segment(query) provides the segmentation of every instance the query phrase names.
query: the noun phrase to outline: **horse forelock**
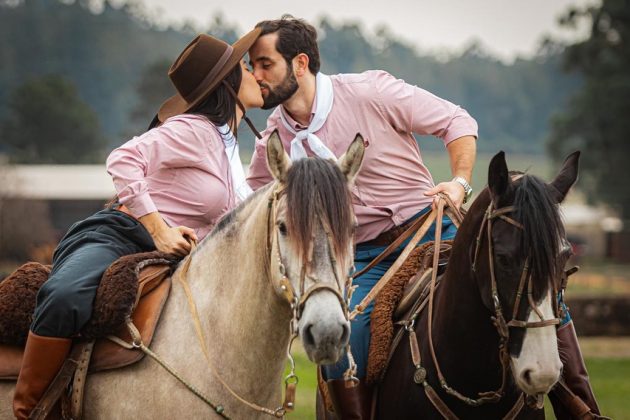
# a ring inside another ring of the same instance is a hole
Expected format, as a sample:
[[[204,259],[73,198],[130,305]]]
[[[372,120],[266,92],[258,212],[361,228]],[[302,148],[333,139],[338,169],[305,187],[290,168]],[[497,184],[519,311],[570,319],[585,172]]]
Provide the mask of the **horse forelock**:
[[[540,299],[551,283],[557,279],[558,271],[563,267],[558,267],[557,260],[559,253],[560,243],[565,234],[557,202],[551,194],[546,183],[534,175],[524,174],[515,183],[515,192],[514,205],[516,209],[514,216],[523,226],[523,231],[521,237],[521,249],[529,255],[531,276],[533,283],[534,295],[536,299]]]
[[[294,163],[287,173],[286,191],[287,207],[286,211],[287,219],[287,229],[298,254],[302,260],[307,261],[313,237],[314,230],[319,222],[329,231],[333,252],[339,260],[347,257],[346,252],[352,240],[353,233],[354,219],[350,195],[345,177],[334,162],[318,158],[301,159]]]

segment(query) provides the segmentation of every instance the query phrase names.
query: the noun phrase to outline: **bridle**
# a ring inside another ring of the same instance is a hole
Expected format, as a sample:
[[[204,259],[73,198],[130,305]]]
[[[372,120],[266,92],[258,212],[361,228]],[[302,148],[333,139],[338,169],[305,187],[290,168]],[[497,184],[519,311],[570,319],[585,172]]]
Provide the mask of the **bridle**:
[[[554,318],[545,320],[535,304],[532,293],[532,284],[529,269],[529,257],[526,258],[520,279],[511,320],[506,322],[502,310],[494,268],[494,260],[492,234],[493,221],[498,218],[523,231],[525,226],[507,215],[517,210],[513,205],[496,209],[492,200],[484,214],[476,240],[472,264],[473,275],[477,274],[476,269],[484,233],[487,234],[491,289],[494,314],[491,319],[499,335],[499,359],[502,369],[502,378],[500,387],[496,391],[478,392],[478,398],[467,397],[448,385],[439,365],[432,339],[434,291],[437,283],[437,269],[439,253],[435,251],[433,259],[433,271],[430,287],[428,307],[428,340],[430,353],[434,364],[441,388],[448,394],[471,406],[475,407],[488,403],[496,403],[502,399],[505,394],[510,361],[508,346],[509,338],[509,327],[518,328],[538,328],[560,324],[558,305],[554,305]],[[427,381],[426,369],[422,365],[415,327],[415,322],[423,306],[420,306],[409,319],[403,323],[405,329],[409,334],[412,361],[415,367],[414,382],[423,386],[427,397],[438,411],[447,419],[458,419]],[[512,419],[516,417],[525,403],[539,408],[542,403],[542,396],[526,396],[522,392],[514,405],[503,418]],[[527,288],[528,302],[541,321],[531,322],[517,319],[519,307],[525,288]],[[439,250],[441,238],[441,223],[436,223],[435,248]],[[436,220],[441,220],[445,205],[444,200],[438,200]],[[554,292],[556,292],[556,287],[554,282]]]
[[[508,215],[516,211],[515,206],[508,206],[496,209],[492,200],[485,211],[476,240],[472,264],[473,275],[477,274],[477,263],[481,247],[484,230],[487,235],[489,268],[490,274],[491,292],[494,314],[491,318],[500,338],[499,343],[499,358],[502,368],[502,379],[500,387],[495,391],[479,393],[479,398],[474,399],[463,395],[449,386],[446,382],[438,367],[441,385],[445,391],[471,406],[478,406],[486,403],[497,402],[504,396],[510,359],[508,345],[510,335],[508,327],[529,329],[533,328],[540,328],[560,324],[558,305],[554,305],[554,318],[546,319],[536,306],[533,297],[531,275],[529,268],[529,255],[526,259],[521,275],[513,308],[512,319],[506,323],[500,300],[494,266],[494,250],[492,236],[493,221],[498,218],[523,231],[525,226]],[[521,299],[527,286],[527,302],[541,320],[532,322],[517,319]],[[552,298],[556,299],[557,293],[554,281],[554,294]],[[434,356],[434,361],[437,365],[437,360]]]
[[[302,262],[299,283],[299,295],[295,290],[289,278],[280,248],[280,230],[276,224],[278,209],[277,205],[281,197],[285,192],[284,188],[279,185],[274,190],[269,198],[268,225],[268,236],[267,243],[270,260],[274,242],[275,241],[276,258],[279,270],[279,278],[274,288],[279,289],[289,304],[293,312],[292,324],[299,322],[304,307],[308,299],[317,292],[324,291],[329,291],[338,299],[342,307],[346,320],[348,320],[349,313],[348,308],[350,299],[343,296],[343,291],[350,287],[351,279],[348,275],[343,286],[336,269],[337,262],[334,255],[330,229],[324,221],[319,219],[325,231],[330,251],[330,261],[335,277],[334,284],[326,283],[321,281],[311,274],[308,270],[312,262],[313,244],[311,243],[307,260]],[[311,279],[313,284],[309,287],[305,288],[306,279]],[[271,281],[274,282],[274,276],[270,275]],[[291,332],[297,334],[297,329]]]
[[[484,215],[476,241],[475,253],[473,258],[472,265],[473,273],[476,273],[476,264],[480,249],[484,227],[486,227],[488,244],[489,265],[491,286],[491,293],[495,316],[493,320],[501,337],[509,340],[509,332],[508,327],[523,328],[539,328],[554,325],[558,325],[560,322],[558,306],[553,304],[555,318],[545,320],[543,315],[538,309],[533,298],[531,276],[529,270],[529,256],[526,260],[521,275],[513,308],[512,319],[506,323],[503,315],[494,268],[494,257],[492,235],[492,225],[494,219],[499,218],[521,230],[524,230],[523,225],[507,215],[516,210],[514,206],[509,206],[497,209],[494,209],[494,202],[491,201]],[[516,319],[525,287],[527,287],[527,294],[528,304],[540,319],[540,321],[530,322]],[[557,288],[555,282],[553,282],[554,300],[557,295]]]
[[[299,295],[295,290],[288,274],[280,247],[280,230],[276,223],[278,216],[278,202],[286,191],[281,184],[277,184],[271,194],[268,204],[268,227],[267,242],[269,261],[271,261],[275,240],[275,256],[278,266],[278,276],[269,275],[273,287],[281,292],[291,309],[292,313],[290,324],[290,338],[287,350],[287,357],[290,363],[290,371],[285,380],[285,401],[283,405],[286,411],[293,408],[291,403],[287,403],[287,396],[295,392],[295,387],[299,381],[295,371],[295,364],[292,355],[292,343],[298,336],[299,330],[298,325],[305,305],[310,297],[321,291],[329,291],[337,298],[342,308],[346,321],[350,321],[349,304],[353,290],[352,283],[352,278],[349,274],[345,276],[345,282],[342,286],[340,277],[338,273],[331,231],[327,223],[320,218],[320,222],[326,234],[326,239],[330,250],[329,254],[330,262],[336,281],[332,284],[323,282],[308,272],[312,262],[313,248],[313,242],[311,242],[306,261],[302,261],[299,282]],[[344,376],[348,381],[358,382],[356,375],[357,367],[348,344],[346,351],[349,362],[349,367]],[[313,283],[307,289],[305,286],[307,278]]]

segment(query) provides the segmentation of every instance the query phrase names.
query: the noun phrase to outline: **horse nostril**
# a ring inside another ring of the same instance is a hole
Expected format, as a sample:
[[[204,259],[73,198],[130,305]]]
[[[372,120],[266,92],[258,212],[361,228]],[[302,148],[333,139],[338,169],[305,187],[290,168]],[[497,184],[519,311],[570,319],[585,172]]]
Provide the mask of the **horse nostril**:
[[[525,383],[526,383],[529,385],[531,385],[531,379],[532,369],[525,369],[522,374],[522,377]]]
[[[305,327],[303,337],[304,343],[302,343],[306,346],[314,347],[315,345],[315,339],[313,335],[312,330],[313,324],[310,324]]]
[[[340,343],[343,343],[345,345],[348,341],[350,333],[350,329],[348,325],[347,324],[343,324],[342,327],[342,332],[341,336]]]

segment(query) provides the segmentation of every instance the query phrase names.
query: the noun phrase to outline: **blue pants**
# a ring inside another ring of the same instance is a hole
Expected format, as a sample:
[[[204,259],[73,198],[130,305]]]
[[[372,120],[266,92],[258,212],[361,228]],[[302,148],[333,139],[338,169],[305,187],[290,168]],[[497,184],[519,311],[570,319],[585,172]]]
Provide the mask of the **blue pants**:
[[[43,285],[39,291],[31,330],[37,335],[50,337],[69,338],[78,333],[91,317],[94,298],[103,273],[112,262],[124,255],[154,250],[155,246],[150,235],[138,221],[123,213],[112,209],[106,209],[74,224],[58,245],[53,256],[53,266],[49,278]]]
[[[357,315],[351,324],[350,344],[353,357],[357,365],[357,377],[362,380],[366,375],[370,337],[370,318],[374,305],[373,300],[362,314]],[[353,293],[350,304],[351,311],[370,291],[392,265],[401,253],[410,239],[405,242],[386,258],[366,273],[354,280],[352,284],[358,286]],[[385,250],[386,246],[373,246],[357,244],[354,263],[357,271],[365,267],[377,256]],[[323,372],[326,379],[341,379],[349,366],[347,357],[343,357],[340,361],[333,365],[323,365]],[[444,216],[442,222],[442,240],[454,239],[457,229],[449,218]],[[435,240],[435,222],[422,239],[420,244]],[[411,218],[414,219],[429,211],[429,206]]]

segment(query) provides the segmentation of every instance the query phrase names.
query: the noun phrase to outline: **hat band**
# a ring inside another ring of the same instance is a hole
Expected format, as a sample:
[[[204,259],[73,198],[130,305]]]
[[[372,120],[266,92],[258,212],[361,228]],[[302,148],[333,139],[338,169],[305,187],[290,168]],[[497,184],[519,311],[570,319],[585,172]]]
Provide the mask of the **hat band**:
[[[195,89],[187,94],[184,98],[188,103],[192,102],[205,93],[206,88],[207,88],[222,69],[225,64],[231,56],[234,48],[230,45],[228,45],[225,51],[212,69],[198,85]]]

